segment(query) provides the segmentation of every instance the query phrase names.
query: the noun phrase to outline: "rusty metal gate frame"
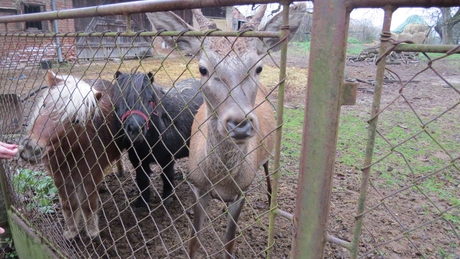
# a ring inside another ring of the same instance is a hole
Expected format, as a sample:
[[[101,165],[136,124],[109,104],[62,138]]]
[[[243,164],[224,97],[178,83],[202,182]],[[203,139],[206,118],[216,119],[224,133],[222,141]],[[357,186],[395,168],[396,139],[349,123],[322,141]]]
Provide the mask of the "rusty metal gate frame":
[[[456,0],[347,0],[323,0],[315,1],[309,71],[306,96],[305,117],[303,132],[296,206],[294,216],[279,210],[276,203],[276,194],[278,180],[280,176],[280,148],[281,142],[284,87],[286,71],[287,40],[282,45],[278,110],[274,169],[274,194],[270,211],[270,223],[268,249],[269,258],[274,240],[273,236],[275,216],[280,215],[293,220],[294,232],[292,247],[292,258],[323,258],[326,242],[336,243],[350,250],[353,258],[357,256],[357,247],[360,233],[369,174],[372,162],[373,143],[375,136],[375,126],[378,117],[379,99],[383,82],[384,58],[378,65],[376,76],[376,88],[366,156],[363,172],[361,191],[353,242],[348,242],[327,234],[327,228],[337,141],[340,109],[341,105],[350,103],[343,98],[355,87],[344,82],[345,57],[350,13],[354,8],[368,7],[373,8],[382,8],[386,10],[383,31],[389,31],[392,11],[399,7],[454,6]],[[206,7],[260,3],[270,3],[274,1],[213,0],[193,1],[171,0],[126,3],[35,14],[0,17],[0,23],[78,18],[83,17],[111,15],[117,13],[129,15],[130,13],[189,9]],[[16,232],[21,231],[30,236],[23,248],[31,247],[29,242],[38,244],[47,242],[22,228],[26,225],[13,210],[8,211]],[[242,35],[226,32],[216,32],[206,33],[188,32],[180,34],[187,36],[238,36],[283,37],[288,33],[284,30],[278,34],[262,33],[246,33]],[[395,47],[398,50],[420,50],[438,52],[448,52],[452,47],[407,45]],[[136,36],[169,36],[178,35],[178,32],[145,32]],[[129,31],[125,33],[106,33],[102,36],[134,36]],[[381,44],[381,53],[386,52],[386,44]],[[81,36],[99,36],[96,34],[77,34]],[[283,1],[283,7],[288,6],[291,1]],[[283,20],[285,25],[288,16],[286,11]],[[25,255],[34,255],[29,252],[23,251]],[[52,34],[54,37],[64,36]],[[54,256],[48,251],[48,256]],[[0,174],[4,173],[0,167]]]
[[[410,1],[402,0],[352,0],[348,1],[336,0],[327,0],[323,1],[315,1],[310,52],[310,61],[303,131],[302,144],[296,205],[294,219],[294,230],[293,245],[291,253],[293,258],[323,258],[326,243],[331,242],[348,249],[351,253],[352,258],[357,258],[357,250],[359,241],[372,161],[380,101],[386,62],[385,58],[388,49],[406,51],[420,51],[442,53],[452,51],[460,53],[459,48],[455,46],[399,45],[395,47],[389,46],[387,36],[390,28],[392,12],[399,7],[445,7],[456,6],[455,1],[451,0],[441,0],[437,1],[421,0]],[[342,96],[347,94],[344,76],[346,49],[350,12],[355,8],[382,8],[386,11],[382,30],[383,38],[379,53],[384,53],[380,59],[376,70],[374,101],[372,105],[372,113],[369,125],[365,159],[362,171],[361,185],[352,243],[327,234],[327,229],[332,189],[332,178],[334,170],[340,111]]]
[[[133,13],[177,10],[230,5],[240,5],[260,3],[270,3],[274,1],[255,1],[227,0],[216,2],[212,0],[196,1],[170,0],[148,1],[124,3],[49,12],[5,17],[0,17],[0,23],[25,22],[29,21],[67,19],[120,14],[127,15],[127,32],[75,33],[51,33],[47,34],[13,33],[0,33],[1,37],[15,37],[20,38],[24,37],[45,38],[51,39],[62,37],[140,37],[177,36],[192,36],[221,37],[225,36],[236,37],[267,37],[283,39],[281,43],[281,57],[278,90],[278,104],[275,151],[274,172],[272,201],[270,207],[269,228],[267,253],[270,258],[274,242],[274,231],[275,217],[278,215],[292,219],[292,215],[279,209],[277,203],[278,180],[280,176],[280,148],[281,144],[284,89],[286,77],[286,60],[289,29],[289,5],[291,1],[283,2],[283,27],[278,33],[262,32],[229,32],[221,31],[199,32],[190,31],[180,32],[167,31],[163,32],[131,32],[129,15]],[[41,234],[31,229],[32,224],[24,217],[20,211],[13,206],[8,196],[6,196],[6,205],[8,209],[9,222],[14,239],[18,254],[22,258],[56,258],[65,257],[53,243]],[[0,170],[0,179],[2,190],[5,194],[9,189],[4,178],[4,170],[3,166]]]

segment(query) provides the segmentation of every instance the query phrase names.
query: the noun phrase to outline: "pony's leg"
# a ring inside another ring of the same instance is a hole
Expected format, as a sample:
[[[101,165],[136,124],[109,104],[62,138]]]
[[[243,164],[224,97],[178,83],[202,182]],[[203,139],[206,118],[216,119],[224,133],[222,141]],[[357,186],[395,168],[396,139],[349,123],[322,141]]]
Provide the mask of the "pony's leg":
[[[69,240],[74,238],[78,233],[78,227],[81,216],[81,211],[79,207],[79,203],[74,183],[73,184],[72,179],[68,179],[65,185],[58,185],[58,192],[62,208],[63,215],[65,223],[64,228],[63,236]]]
[[[173,200],[173,196],[171,195],[173,191],[174,187],[174,160],[171,160],[164,168],[163,165],[159,165],[163,168],[163,174],[162,172],[161,176],[163,183],[163,188],[162,197],[164,206],[168,206]]]
[[[141,162],[138,155],[134,149],[130,149],[128,153],[129,153],[129,159],[136,171],[136,182],[138,187],[140,191],[140,197],[138,197],[135,203],[135,207],[148,207],[148,203],[150,200],[150,179],[149,175],[150,171],[150,163],[144,162],[145,160]]]
[[[148,207],[148,203],[150,200],[151,195],[150,188],[150,180],[149,173],[151,172],[149,163],[142,163],[142,166],[137,168],[136,171],[136,179],[140,192],[140,196],[137,200],[136,203],[136,207]]]
[[[99,208],[98,195],[98,188],[99,184],[103,179],[103,172],[100,172],[93,169],[92,174],[88,174],[85,178],[84,185],[81,189],[80,197],[82,202],[82,211],[85,222],[85,227],[87,235],[92,238],[99,236],[98,214],[97,213]]]
[[[119,177],[122,177],[124,173],[123,163],[121,157],[118,161],[117,159],[116,166],[116,171]]]
[[[196,201],[193,207],[193,212],[194,217],[193,221],[193,225],[191,229],[191,238],[188,245],[188,249],[189,257],[193,259],[196,255],[197,250],[200,248],[199,236],[199,232],[202,227],[206,215],[206,211],[205,211],[210,199],[210,194],[202,194],[196,187],[192,187],[194,193],[196,197]]]
[[[228,216],[226,233],[225,240],[225,244],[226,242],[225,248],[226,252],[225,257],[227,259],[233,258],[232,254],[233,254],[234,247],[235,243],[235,235],[237,224],[238,219],[243,208],[245,203],[245,199],[240,197],[238,197],[237,201],[229,205],[228,210],[229,214]]]

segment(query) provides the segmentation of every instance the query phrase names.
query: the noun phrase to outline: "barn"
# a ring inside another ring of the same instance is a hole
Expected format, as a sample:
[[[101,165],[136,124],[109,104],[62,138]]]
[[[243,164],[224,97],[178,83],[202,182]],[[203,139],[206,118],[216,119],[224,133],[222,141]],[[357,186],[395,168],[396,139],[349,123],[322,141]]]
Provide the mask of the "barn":
[[[14,39],[6,46],[2,46],[2,57],[0,61],[0,67],[28,67],[46,64],[49,66],[50,62],[72,62],[78,59],[82,60],[116,58],[122,57],[127,58],[143,57],[152,53],[153,39],[146,37],[138,37],[134,39],[126,37],[57,37],[29,38],[19,37]],[[0,23],[0,33],[13,33],[17,32],[34,33],[51,33],[55,32],[64,33],[109,32],[127,31],[127,19],[122,15],[114,15],[112,16],[96,17],[51,21],[38,21],[22,22],[6,25]],[[41,1],[27,0],[19,2],[0,0],[0,16],[30,14],[57,10],[61,10],[119,3],[129,1],[115,0],[47,0]],[[203,9],[204,15],[214,20],[220,29],[231,29],[235,27],[231,8],[223,7]],[[154,29],[145,14],[135,14],[130,16],[129,26],[132,31],[150,31]],[[175,12],[192,26],[197,25],[192,16],[191,10],[180,10]]]

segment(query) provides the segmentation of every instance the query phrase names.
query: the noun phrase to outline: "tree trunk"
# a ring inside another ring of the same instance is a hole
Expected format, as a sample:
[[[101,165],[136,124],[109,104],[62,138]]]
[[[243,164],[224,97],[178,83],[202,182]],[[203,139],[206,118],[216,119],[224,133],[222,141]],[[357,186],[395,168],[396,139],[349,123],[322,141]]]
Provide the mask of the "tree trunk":
[[[460,9],[456,12],[454,16],[451,15],[451,9],[449,8],[440,8],[441,13],[441,17],[439,18],[435,27],[436,32],[440,35],[441,39],[441,44],[456,44],[458,43],[454,41],[453,36],[453,29],[454,25],[460,22]]]

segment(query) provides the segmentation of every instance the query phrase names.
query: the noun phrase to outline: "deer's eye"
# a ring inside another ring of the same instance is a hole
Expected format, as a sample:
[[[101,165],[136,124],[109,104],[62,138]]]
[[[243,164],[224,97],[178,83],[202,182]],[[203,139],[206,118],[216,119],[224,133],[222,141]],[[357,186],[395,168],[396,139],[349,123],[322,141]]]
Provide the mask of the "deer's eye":
[[[264,67],[261,66],[257,67],[255,72],[258,74],[260,74],[262,72],[263,68]]]
[[[205,68],[201,66],[199,67],[199,71],[202,76],[206,76],[208,74],[208,70]]]

